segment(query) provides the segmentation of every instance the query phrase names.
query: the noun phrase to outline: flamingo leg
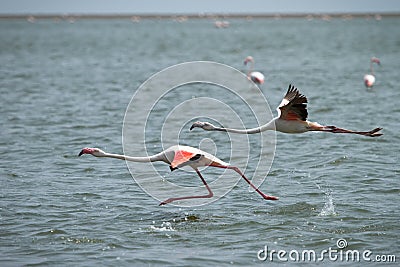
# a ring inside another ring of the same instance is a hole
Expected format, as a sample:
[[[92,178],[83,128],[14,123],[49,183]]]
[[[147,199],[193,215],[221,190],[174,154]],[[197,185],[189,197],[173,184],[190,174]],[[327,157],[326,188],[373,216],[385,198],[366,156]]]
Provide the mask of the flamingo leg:
[[[270,196],[265,194],[258,189],[241,171],[238,167],[232,166],[214,165],[209,165],[211,166],[220,168],[229,169],[233,170],[239,174],[250,186],[266,200],[278,200],[279,198],[274,196]]]
[[[205,180],[202,176],[198,169],[195,169],[196,172],[199,176],[209,193],[207,195],[193,196],[178,197],[174,198],[170,198],[164,201],[159,204],[161,206],[170,203],[174,201],[188,199],[205,198],[209,198],[213,197],[213,193]]]
[[[318,131],[322,131],[334,133],[343,133],[356,134],[373,137],[381,136],[383,134],[381,133],[377,133],[383,128],[376,128],[370,131],[354,131],[341,128],[334,126],[324,126],[313,129],[313,130]]]

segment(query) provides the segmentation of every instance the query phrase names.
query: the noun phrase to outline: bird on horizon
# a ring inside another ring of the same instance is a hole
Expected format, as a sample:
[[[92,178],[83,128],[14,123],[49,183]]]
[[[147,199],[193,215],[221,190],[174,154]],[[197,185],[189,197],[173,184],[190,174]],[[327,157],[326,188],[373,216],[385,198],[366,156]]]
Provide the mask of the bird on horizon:
[[[266,200],[278,200],[278,197],[266,195],[257,188],[241,171],[238,167],[229,164],[210,154],[199,149],[188,146],[175,145],[157,154],[146,157],[133,157],[124,155],[108,153],[98,148],[83,148],[80,152],[78,156],[81,156],[85,154],[89,154],[96,157],[106,157],[135,162],[150,162],[161,161],[169,164],[171,171],[186,166],[192,167],[196,172],[205,186],[209,194],[203,195],[176,197],[172,197],[160,203],[160,206],[179,200],[201,198],[213,198],[213,193],[198,169],[198,168],[207,166],[233,170],[239,174],[250,186]]]
[[[244,65],[249,65],[247,75],[248,79],[253,81],[254,83],[259,84],[263,84],[265,79],[263,74],[257,71],[253,71],[254,67],[254,58],[251,56],[247,56],[244,61]]]
[[[373,63],[377,63],[375,64],[380,65],[380,60],[377,58],[376,57],[372,57],[370,60],[370,74],[366,74],[364,77],[364,83],[367,88],[369,88],[373,87],[374,84],[376,79],[374,75],[373,67]]]
[[[201,128],[207,131],[219,131],[243,134],[253,134],[271,130],[287,133],[302,133],[312,131],[317,131],[335,133],[344,133],[355,134],[373,137],[381,136],[383,134],[379,132],[382,128],[376,128],[370,131],[354,131],[334,126],[325,126],[315,122],[311,122],[307,120],[308,115],[307,106],[308,102],[306,96],[300,94],[299,90],[290,84],[287,92],[277,109],[279,115],[265,124],[256,128],[246,129],[237,129],[218,127],[208,122],[204,122],[198,121],[193,123],[189,130],[196,128]]]

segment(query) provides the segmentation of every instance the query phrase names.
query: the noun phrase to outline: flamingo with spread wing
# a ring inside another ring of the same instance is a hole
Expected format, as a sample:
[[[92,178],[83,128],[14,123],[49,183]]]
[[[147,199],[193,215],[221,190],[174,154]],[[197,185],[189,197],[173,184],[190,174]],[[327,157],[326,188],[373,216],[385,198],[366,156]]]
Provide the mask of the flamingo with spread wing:
[[[240,130],[242,129],[237,129],[218,127],[208,122],[204,122],[198,121],[192,124],[190,131],[197,127],[207,131],[221,131],[242,134],[251,134],[263,132],[269,130],[273,130],[285,133],[302,133],[310,131],[317,131],[335,133],[342,133],[355,134],[373,137],[381,136],[383,134],[379,132],[382,128],[376,128],[370,131],[355,131],[337,127],[335,126],[325,126],[315,122],[311,122],[307,120],[308,115],[307,106],[307,98],[300,93],[298,89],[291,85],[290,84],[285,96],[277,109],[279,115],[264,125],[255,128]]]

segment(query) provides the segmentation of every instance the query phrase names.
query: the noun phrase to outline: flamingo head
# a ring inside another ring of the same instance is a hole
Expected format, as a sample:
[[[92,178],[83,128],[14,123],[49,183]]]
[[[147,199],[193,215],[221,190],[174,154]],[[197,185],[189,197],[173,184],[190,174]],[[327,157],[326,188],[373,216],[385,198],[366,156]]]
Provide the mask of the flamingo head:
[[[254,60],[252,56],[247,56],[244,61],[244,65],[247,65],[248,62],[254,62]]]
[[[102,150],[98,148],[83,148],[79,154],[78,156],[80,156],[84,154],[90,154],[96,157],[101,157],[105,155],[106,153]]]
[[[380,65],[380,61],[379,58],[373,57],[371,58],[371,62],[376,63],[378,65]]]
[[[214,125],[208,122],[205,122],[197,121],[195,122],[194,122],[190,128],[190,130],[192,130],[197,127],[200,128],[204,129],[202,130],[207,130],[209,131],[215,129],[213,128],[217,128]]]

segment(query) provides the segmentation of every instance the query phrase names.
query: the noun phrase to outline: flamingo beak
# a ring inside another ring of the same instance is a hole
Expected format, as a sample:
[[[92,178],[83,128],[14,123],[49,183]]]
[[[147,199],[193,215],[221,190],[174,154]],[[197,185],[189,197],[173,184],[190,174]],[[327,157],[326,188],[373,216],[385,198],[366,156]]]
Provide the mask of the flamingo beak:
[[[190,130],[191,132],[194,128],[199,127],[198,124],[198,122],[194,122],[190,128]]]
[[[92,154],[94,152],[92,148],[83,148],[78,155],[79,156],[83,155],[84,154]]]

